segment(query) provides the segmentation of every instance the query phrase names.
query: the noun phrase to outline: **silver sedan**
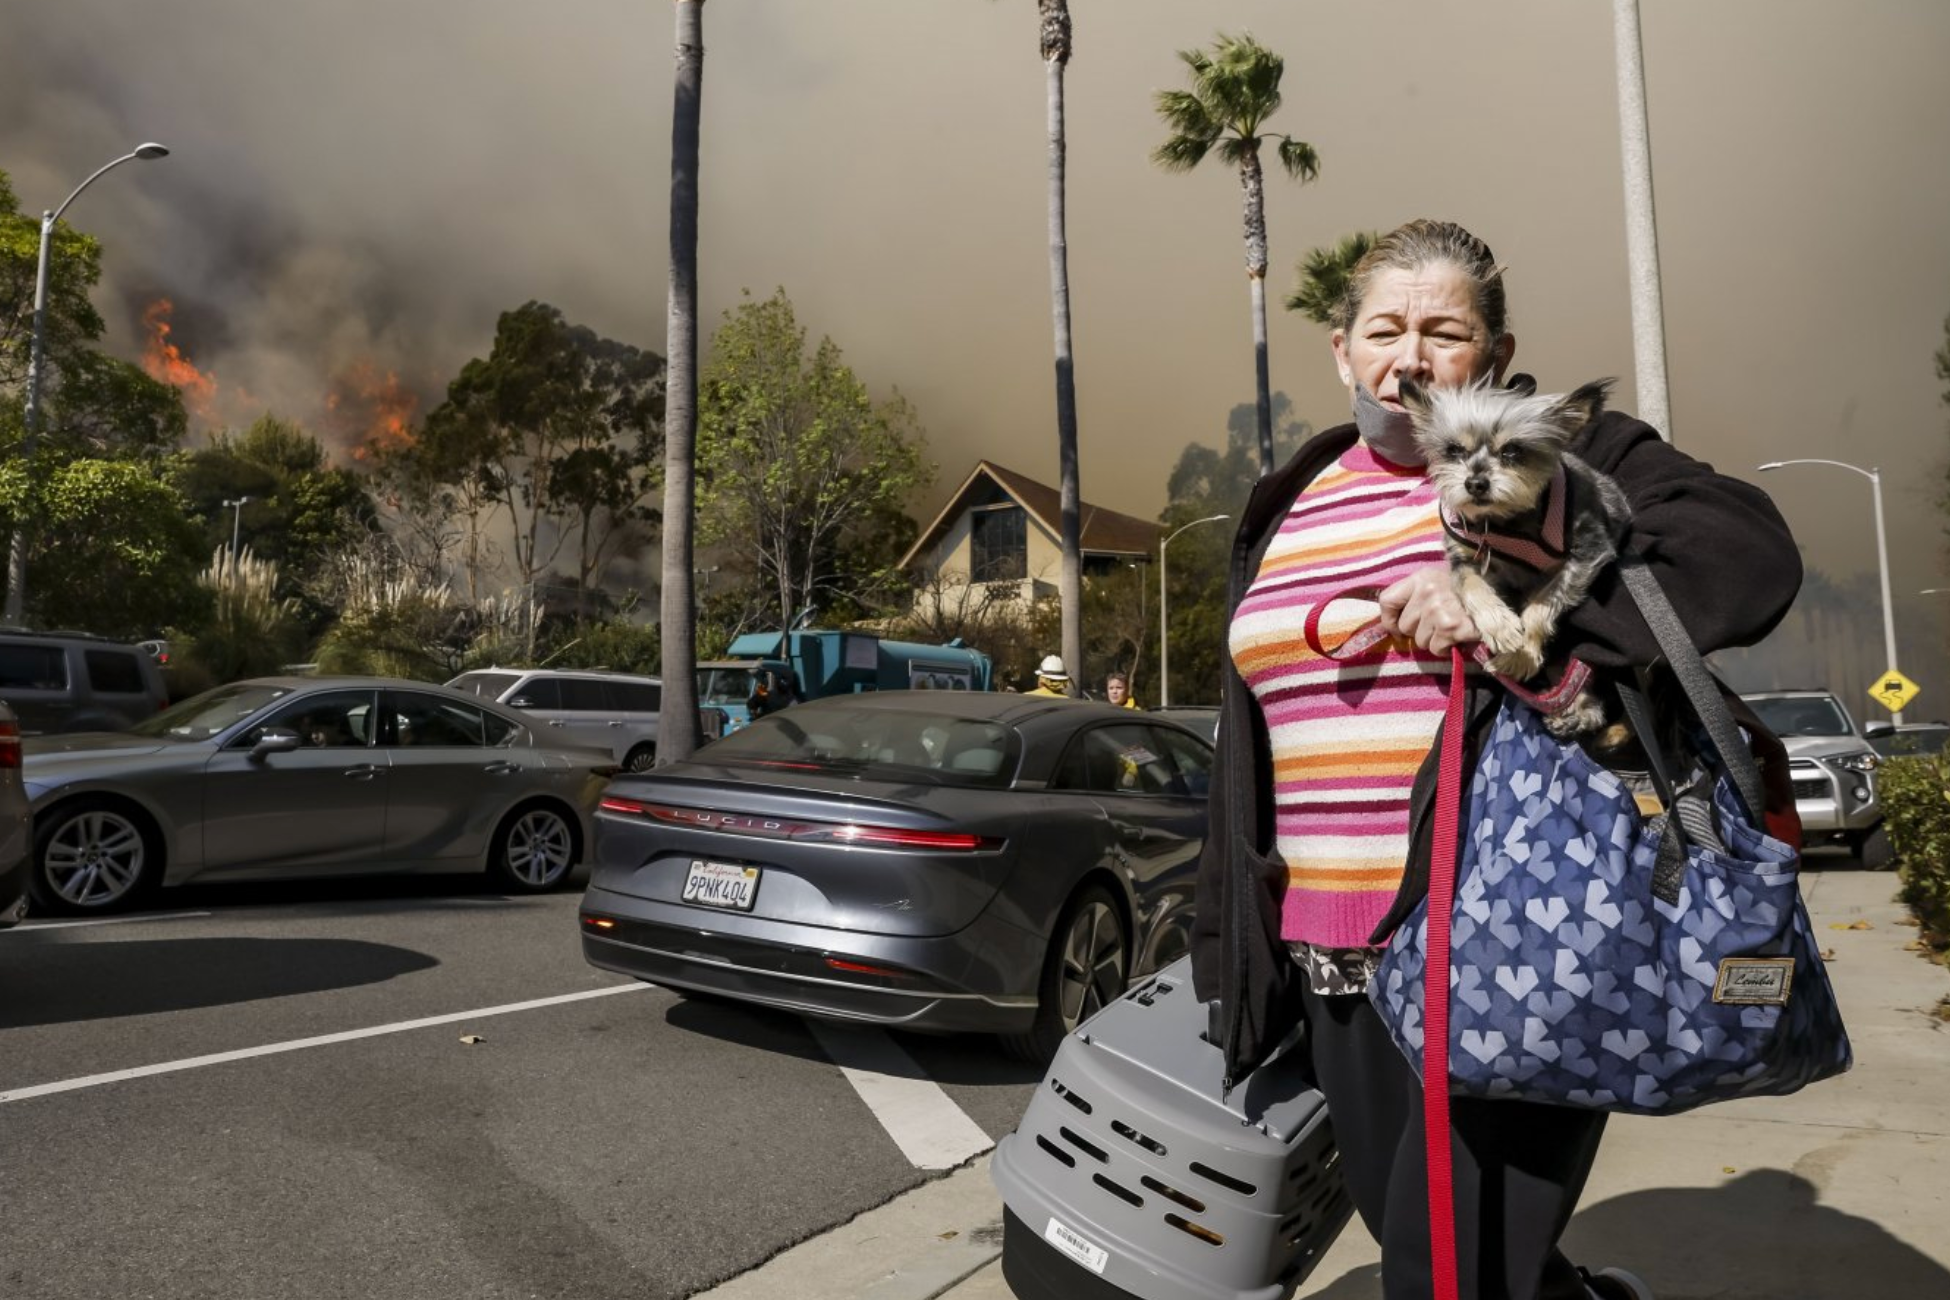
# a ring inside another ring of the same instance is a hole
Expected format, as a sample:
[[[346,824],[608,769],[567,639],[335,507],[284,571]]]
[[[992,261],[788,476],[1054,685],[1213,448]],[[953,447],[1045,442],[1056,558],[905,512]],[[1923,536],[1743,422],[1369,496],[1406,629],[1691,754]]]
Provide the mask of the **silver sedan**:
[[[562,886],[592,840],[592,813],[615,764],[605,752],[539,742],[517,713],[444,687],[388,679],[279,677],[233,683],[180,703],[129,731],[28,738],[21,773],[33,808],[35,833],[29,884],[37,910],[96,913],[118,909],[158,885],[412,871],[490,871],[513,891],[540,891]]]

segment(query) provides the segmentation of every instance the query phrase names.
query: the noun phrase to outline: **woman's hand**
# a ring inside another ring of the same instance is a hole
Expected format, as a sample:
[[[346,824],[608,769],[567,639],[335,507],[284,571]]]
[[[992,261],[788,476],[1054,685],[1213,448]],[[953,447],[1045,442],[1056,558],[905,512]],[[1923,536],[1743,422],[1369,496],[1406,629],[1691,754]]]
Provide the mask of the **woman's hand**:
[[[1456,595],[1447,565],[1425,567],[1385,588],[1379,596],[1381,626],[1391,634],[1407,638],[1423,651],[1442,654],[1454,646],[1471,644],[1481,640],[1481,634]]]

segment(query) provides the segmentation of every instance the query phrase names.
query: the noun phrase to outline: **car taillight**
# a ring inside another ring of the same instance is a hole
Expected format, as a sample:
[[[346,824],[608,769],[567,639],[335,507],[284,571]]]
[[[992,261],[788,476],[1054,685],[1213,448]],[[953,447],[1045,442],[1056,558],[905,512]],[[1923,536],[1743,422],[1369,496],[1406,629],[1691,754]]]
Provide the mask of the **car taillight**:
[[[645,815],[651,811],[651,805],[625,798],[609,796],[603,798],[599,803],[599,811],[628,815]]]
[[[1000,849],[1004,840],[964,832],[942,831],[852,823],[789,820],[758,815],[664,805],[617,796],[606,796],[599,804],[599,811],[625,816],[643,817],[668,825],[765,838],[864,846],[970,852]]]
[[[959,832],[942,832],[853,824],[834,827],[822,835],[806,835],[794,838],[822,838],[842,843],[900,847],[972,851],[985,847],[984,837]]]
[[[12,769],[20,767],[22,762],[21,738],[17,722],[9,721],[0,721],[0,769]]]

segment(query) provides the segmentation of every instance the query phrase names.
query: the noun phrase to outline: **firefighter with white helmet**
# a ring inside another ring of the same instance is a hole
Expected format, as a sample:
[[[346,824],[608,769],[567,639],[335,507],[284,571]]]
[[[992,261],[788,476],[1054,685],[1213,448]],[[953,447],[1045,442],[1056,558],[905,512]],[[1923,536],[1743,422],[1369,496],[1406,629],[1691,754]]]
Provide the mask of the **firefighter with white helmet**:
[[[1070,696],[1070,679],[1062,659],[1058,654],[1046,655],[1038,667],[1036,687],[1023,693],[1029,696],[1040,696],[1066,698]]]

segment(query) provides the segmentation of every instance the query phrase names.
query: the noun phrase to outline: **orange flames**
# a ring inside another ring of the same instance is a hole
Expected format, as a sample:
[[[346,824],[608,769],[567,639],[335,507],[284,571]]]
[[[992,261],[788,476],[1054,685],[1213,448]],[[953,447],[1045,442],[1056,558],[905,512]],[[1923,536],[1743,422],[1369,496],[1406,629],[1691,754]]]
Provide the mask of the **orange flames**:
[[[361,361],[335,375],[325,403],[328,419],[351,439],[353,457],[362,461],[409,445],[413,442],[412,423],[418,407],[418,397],[402,385],[395,371],[382,371],[371,361]]]
[[[168,298],[159,298],[144,311],[141,320],[147,336],[143,357],[143,368],[151,377],[179,388],[188,411],[199,417],[208,419],[217,391],[216,381],[213,376],[199,370],[170,339],[172,328],[170,321],[173,305]]]

